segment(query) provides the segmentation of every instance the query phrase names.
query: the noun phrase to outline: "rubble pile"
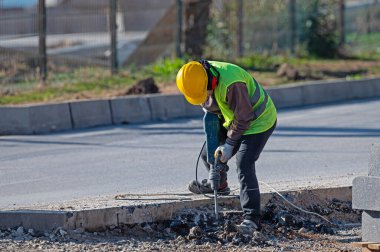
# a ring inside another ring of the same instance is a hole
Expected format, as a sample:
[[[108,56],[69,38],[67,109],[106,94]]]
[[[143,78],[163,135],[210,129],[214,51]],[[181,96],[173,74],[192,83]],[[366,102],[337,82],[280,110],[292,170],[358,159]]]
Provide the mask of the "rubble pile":
[[[140,251],[209,250],[222,249],[228,251],[236,251],[265,249],[269,251],[286,250],[311,250],[321,251],[325,249],[332,251],[354,251],[350,246],[349,242],[360,241],[360,224],[355,227],[343,227],[343,223],[360,223],[360,217],[360,212],[351,209],[351,203],[335,200],[321,204],[316,202],[303,209],[315,212],[328,218],[333,224],[326,222],[317,216],[308,214],[291,207],[275,196],[265,207],[262,214],[262,229],[246,236],[236,232],[236,225],[242,221],[242,212],[225,206],[221,206],[219,220],[215,219],[212,205],[195,209],[185,209],[179,212],[170,220],[157,222],[118,226],[110,226],[106,231],[90,233],[80,229],[72,231],[59,228],[51,232],[38,233],[32,230],[25,230],[21,227],[0,231],[0,250],[10,243],[19,249],[25,246],[36,248],[45,248],[61,250],[80,251],[88,249],[95,251]],[[302,208],[302,203],[298,202]],[[342,241],[341,237],[345,237]]]
[[[146,223],[141,226],[127,226],[120,232],[126,232],[130,234],[141,233],[141,229],[155,235],[162,239],[177,239],[199,245],[213,243],[223,245],[233,245],[237,246],[248,245],[266,245],[270,246],[283,239],[309,239],[310,235],[317,234],[323,234],[334,235],[344,223],[360,223],[360,212],[351,209],[351,202],[345,202],[334,200],[325,205],[315,203],[304,210],[315,212],[329,219],[331,223],[328,222],[315,215],[311,215],[289,206],[276,196],[265,206],[262,216],[262,229],[249,235],[243,235],[236,232],[236,225],[243,221],[242,212],[226,208],[221,209],[219,220],[214,219],[213,206],[196,209],[187,209],[179,212],[173,220],[160,223]]]

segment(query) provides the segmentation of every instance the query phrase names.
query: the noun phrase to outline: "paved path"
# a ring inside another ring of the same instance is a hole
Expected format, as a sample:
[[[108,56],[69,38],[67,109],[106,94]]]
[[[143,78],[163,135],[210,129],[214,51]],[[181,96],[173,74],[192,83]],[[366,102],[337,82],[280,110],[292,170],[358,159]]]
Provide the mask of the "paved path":
[[[204,139],[201,119],[195,118],[159,123],[109,127],[47,135],[31,136],[0,136],[0,209],[36,203],[42,203],[122,193],[171,192],[184,192],[188,181],[193,180],[196,160]],[[266,147],[257,165],[258,178],[278,188],[325,184],[350,184],[354,176],[367,173],[370,148],[372,143],[380,142],[380,100],[363,100],[329,105],[283,110],[279,112],[278,127]],[[234,159],[229,174],[230,185],[235,188],[238,186],[235,170]],[[201,166],[200,176],[207,176]]]
[[[109,43],[109,33],[87,33],[78,35],[79,34],[50,34],[47,37],[47,53],[50,55],[69,56],[78,58],[79,57],[84,58],[88,60],[96,58],[104,58],[110,46]],[[145,31],[131,31],[129,32],[118,33],[118,50],[119,48],[118,58],[119,62],[124,62],[139,44],[144,40],[148,33]],[[24,51],[34,53],[38,50],[38,46],[39,36],[21,36],[17,37],[4,35],[0,37],[0,47]],[[107,64],[108,60],[100,60]]]

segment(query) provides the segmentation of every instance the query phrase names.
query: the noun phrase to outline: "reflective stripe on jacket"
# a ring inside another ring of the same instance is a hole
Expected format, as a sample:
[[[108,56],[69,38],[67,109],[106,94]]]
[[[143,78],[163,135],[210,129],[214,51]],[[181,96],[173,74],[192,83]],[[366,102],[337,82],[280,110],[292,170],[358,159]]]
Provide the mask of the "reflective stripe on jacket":
[[[219,107],[223,115],[225,122],[223,126],[228,129],[234,119],[234,113],[228,106],[226,99],[228,87],[234,83],[241,82],[246,84],[253,109],[255,115],[248,129],[244,133],[244,135],[261,133],[271,128],[275,123],[277,116],[276,109],[271,99],[260,84],[246,71],[240,67],[230,63],[211,61],[208,62],[219,71],[220,77],[218,85],[214,91],[215,97]]]

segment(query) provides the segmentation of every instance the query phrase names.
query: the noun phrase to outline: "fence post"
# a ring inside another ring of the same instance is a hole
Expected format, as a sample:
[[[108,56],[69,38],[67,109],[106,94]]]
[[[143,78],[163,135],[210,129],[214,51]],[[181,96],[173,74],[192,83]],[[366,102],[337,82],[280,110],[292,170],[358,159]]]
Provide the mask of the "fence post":
[[[110,26],[111,44],[110,65],[111,67],[111,74],[116,74],[118,71],[118,63],[117,54],[118,56],[117,47],[117,23],[116,19],[117,11],[117,0],[110,0],[110,9],[109,24]]]
[[[290,51],[293,56],[295,54],[296,38],[297,35],[296,30],[297,29],[296,24],[296,0],[289,0],[289,15],[290,23],[289,21],[290,27],[289,37],[290,47]]]
[[[46,41],[46,31],[47,33],[46,25],[47,27],[46,18],[46,9],[45,0],[39,0],[38,5],[38,22],[39,44],[39,53],[38,57],[39,65],[39,69],[40,81],[44,84],[45,84],[47,77],[47,62]]]
[[[244,53],[243,40],[243,21],[244,17],[243,4],[243,0],[237,0],[237,16],[238,24],[237,31],[238,49],[238,56],[241,57],[242,57]]]
[[[176,43],[176,55],[178,58],[182,58],[182,48],[181,50],[182,44],[182,29],[183,31],[182,25],[183,19],[182,21],[183,9],[183,5],[182,0],[178,0],[176,1],[177,9],[177,24]]]
[[[373,32],[372,27],[374,20],[376,16],[375,14],[376,12],[376,8],[378,0],[372,0],[372,3],[367,7],[369,7],[367,12],[366,19],[366,34],[369,34]]]
[[[342,46],[345,42],[345,0],[339,0],[339,35],[339,45]]]

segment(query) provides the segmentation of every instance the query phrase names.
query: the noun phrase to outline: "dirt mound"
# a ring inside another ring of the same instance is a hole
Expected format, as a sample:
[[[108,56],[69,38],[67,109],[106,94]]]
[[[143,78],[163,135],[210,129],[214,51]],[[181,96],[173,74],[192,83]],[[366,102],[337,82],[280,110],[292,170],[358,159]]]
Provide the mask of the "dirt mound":
[[[136,84],[129,88],[125,94],[127,95],[131,95],[146,94],[159,93],[159,89],[154,80],[152,77],[149,78],[141,80]]]
[[[300,74],[298,69],[297,69],[293,66],[289,64],[285,63],[279,67],[277,71],[277,75],[281,77],[285,77],[289,80],[294,80],[292,81],[298,80],[301,78]]]

